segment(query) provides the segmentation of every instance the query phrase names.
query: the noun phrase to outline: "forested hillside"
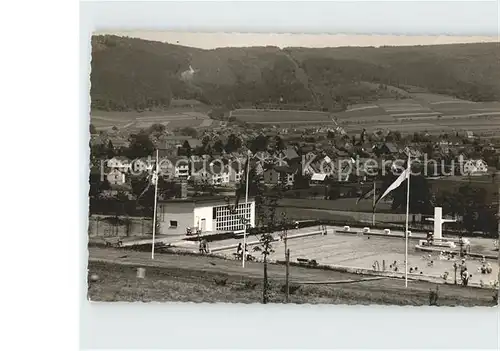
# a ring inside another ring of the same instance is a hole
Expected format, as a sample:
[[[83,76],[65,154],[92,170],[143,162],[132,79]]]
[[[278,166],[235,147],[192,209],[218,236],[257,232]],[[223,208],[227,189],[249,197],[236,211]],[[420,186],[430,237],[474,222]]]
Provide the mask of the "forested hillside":
[[[430,92],[446,94],[474,101],[500,101],[500,77],[498,44],[474,44],[404,47],[360,48],[351,47],[318,49],[304,48],[287,48],[283,50],[275,47],[227,48],[206,50],[138,39],[112,36],[94,36],[92,40],[91,95],[93,109],[121,111],[132,110],[164,109],[168,107],[172,98],[195,99],[212,106],[253,106],[270,103],[296,106],[307,109],[339,109],[350,103],[375,100],[381,97],[402,97],[396,90],[383,88],[389,85],[394,87],[417,86]]]

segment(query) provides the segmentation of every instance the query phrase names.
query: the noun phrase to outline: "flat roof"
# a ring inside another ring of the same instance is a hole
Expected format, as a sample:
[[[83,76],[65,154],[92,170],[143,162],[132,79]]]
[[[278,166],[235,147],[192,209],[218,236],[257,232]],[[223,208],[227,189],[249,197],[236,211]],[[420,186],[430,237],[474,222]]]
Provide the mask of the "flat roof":
[[[326,177],[326,174],[324,174],[314,173],[311,178],[311,180],[315,181],[316,180],[320,181],[324,181]]]

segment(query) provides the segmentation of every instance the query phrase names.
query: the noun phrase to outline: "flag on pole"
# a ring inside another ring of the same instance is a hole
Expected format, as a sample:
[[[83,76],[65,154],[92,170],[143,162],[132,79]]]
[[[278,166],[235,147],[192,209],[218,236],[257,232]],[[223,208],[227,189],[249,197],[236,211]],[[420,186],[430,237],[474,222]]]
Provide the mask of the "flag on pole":
[[[245,162],[242,176],[241,176],[239,184],[236,190],[235,207],[236,209],[238,206],[241,195],[245,188],[246,183],[246,179],[248,171],[249,164],[250,158],[248,157]]]
[[[362,193],[360,197],[357,199],[356,204],[358,204],[361,200],[366,199],[372,196],[373,196],[375,190],[374,187],[370,187],[370,188],[366,190],[366,191]]]
[[[156,185],[158,181],[158,172],[156,164],[153,166],[152,167],[151,174],[149,176],[150,181],[152,185]]]
[[[392,191],[397,188],[407,179],[408,179],[411,171],[411,169],[409,165],[408,166],[399,176],[385,191],[377,200],[374,206],[374,207],[386,196]]]

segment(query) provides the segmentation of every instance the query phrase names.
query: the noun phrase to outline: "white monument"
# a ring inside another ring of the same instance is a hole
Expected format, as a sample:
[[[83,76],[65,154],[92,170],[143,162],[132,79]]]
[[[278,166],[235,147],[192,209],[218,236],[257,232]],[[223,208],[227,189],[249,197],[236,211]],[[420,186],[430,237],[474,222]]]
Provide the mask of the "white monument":
[[[453,241],[449,240],[443,240],[442,233],[442,226],[444,223],[457,222],[453,219],[446,219],[442,218],[442,207],[434,207],[434,217],[425,219],[434,222],[434,227],[432,241],[428,240],[420,240],[418,245],[415,247],[418,249],[425,247],[443,248],[450,249],[455,249],[456,245]],[[464,244],[468,245],[470,243],[464,239],[462,239]]]
[[[442,207],[435,207],[434,210],[434,218],[426,218],[427,220],[432,221],[434,222],[434,226],[433,239],[436,241],[441,241],[442,239],[442,226],[444,223],[455,222],[457,221],[453,219],[446,219],[442,218]]]

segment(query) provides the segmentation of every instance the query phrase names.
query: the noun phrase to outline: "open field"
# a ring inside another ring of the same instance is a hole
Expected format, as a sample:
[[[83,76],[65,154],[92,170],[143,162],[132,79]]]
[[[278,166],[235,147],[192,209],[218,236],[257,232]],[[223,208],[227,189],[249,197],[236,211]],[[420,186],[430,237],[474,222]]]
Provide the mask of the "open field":
[[[347,130],[356,131],[366,128],[367,130],[386,129],[397,130],[408,133],[426,130],[431,133],[435,133],[465,130],[470,130],[479,132],[491,130],[500,130],[500,103],[491,102],[485,103],[477,103],[434,94],[413,94],[411,99],[395,100],[381,100],[370,105],[352,106],[346,111],[335,114],[339,121]]]
[[[374,102],[352,105],[345,111],[332,113],[317,111],[250,109],[238,109],[230,112],[230,116],[245,122],[266,125],[275,125],[290,126],[299,125],[322,126],[334,125],[331,119],[333,115],[339,122],[348,132],[360,132],[363,128],[370,132],[380,129],[388,129],[405,133],[413,133],[419,131],[426,131],[433,134],[469,130],[480,134],[500,132],[500,102],[474,102],[462,100],[443,95],[423,93],[412,93],[410,98],[400,99],[381,99]],[[200,103],[196,104],[192,101],[172,101],[172,107],[167,111],[121,112],[93,111],[91,121],[97,129],[103,130],[110,129],[114,126],[131,131],[137,131],[148,127],[155,123],[160,123],[166,125],[168,129],[188,127],[198,128],[219,126],[221,122],[208,118],[209,107]]]
[[[404,122],[400,123],[399,122],[389,123],[373,123],[361,122],[358,124],[343,124],[343,127],[346,131],[359,133],[364,129],[369,132],[373,132],[381,129],[385,129],[393,131],[399,131],[404,134],[411,134],[415,132],[421,132],[425,131],[431,134],[451,133],[458,132],[471,131],[477,134],[484,134],[497,135],[500,131],[500,124],[482,120],[476,122],[476,125],[471,125],[456,123],[447,124],[443,121],[439,121],[439,123],[408,123]]]
[[[320,126],[333,125],[330,117],[335,116],[340,124],[348,131],[357,132],[364,128],[371,132],[380,129],[389,129],[409,133],[426,130],[430,133],[439,133],[456,131],[469,130],[481,133],[491,131],[500,131],[500,102],[475,102],[458,99],[443,95],[424,93],[413,93],[410,98],[402,99],[382,99],[370,103],[351,105],[346,111],[333,113],[317,111],[249,109],[239,109],[231,112],[231,116],[245,122],[267,125],[316,125]]]
[[[278,206],[277,210],[281,213],[285,213],[287,218],[291,220],[308,220],[331,221],[335,221],[335,223],[371,223],[372,219],[372,211],[356,212],[344,210],[319,209],[308,207],[289,206],[283,205],[285,206]],[[383,225],[383,223],[398,224],[403,224],[405,219],[405,214],[396,214],[384,212],[376,212],[376,223]],[[369,199],[364,201],[369,202]]]
[[[249,262],[243,270],[239,261],[232,261],[209,257],[159,254],[155,257],[154,267],[150,267],[151,263],[149,253],[119,250],[90,248],[89,276],[96,273],[99,278],[96,282],[89,281],[88,297],[93,301],[160,301],[225,302],[254,303],[262,300],[262,264]],[[289,297],[292,303],[372,304],[421,305],[428,305],[429,289],[435,289],[435,284],[409,281],[409,288],[405,290],[403,281],[396,279],[387,279],[355,282],[331,285],[309,285],[304,282],[356,280],[367,278],[360,275],[292,266],[290,270],[291,285],[299,289]],[[438,305],[459,306],[494,306],[491,290],[443,285],[439,287],[439,296]],[[271,264],[268,271],[271,285],[270,302],[275,303],[284,302],[284,294],[280,291],[284,281],[284,266]],[[146,278],[142,280],[136,278],[136,267],[146,267]],[[110,259],[116,263],[96,262],[101,259]],[[216,278],[219,282],[227,279],[225,285],[215,283]]]
[[[242,109],[238,109],[230,112],[230,116],[242,121],[250,123],[275,124],[290,123],[295,123],[299,124],[308,123],[312,123],[331,122],[330,116],[327,112],[314,111],[288,110]]]
[[[206,127],[218,125],[218,121],[212,120],[208,115],[209,107],[195,100],[173,100],[170,108],[166,111],[122,112],[96,111],[92,111],[91,116],[91,123],[99,130],[103,130],[110,129],[114,126],[132,131],[137,131],[141,129],[147,128],[156,123],[164,124],[169,129],[188,127]]]
[[[358,198],[342,198],[334,200],[314,199],[304,199],[284,198],[279,200],[279,205],[285,207],[309,208],[321,210],[334,210],[366,212],[371,212],[373,208],[373,204],[371,199],[365,200],[361,200],[357,205]],[[377,212],[389,212],[391,207],[391,202],[381,201],[377,206]]]

